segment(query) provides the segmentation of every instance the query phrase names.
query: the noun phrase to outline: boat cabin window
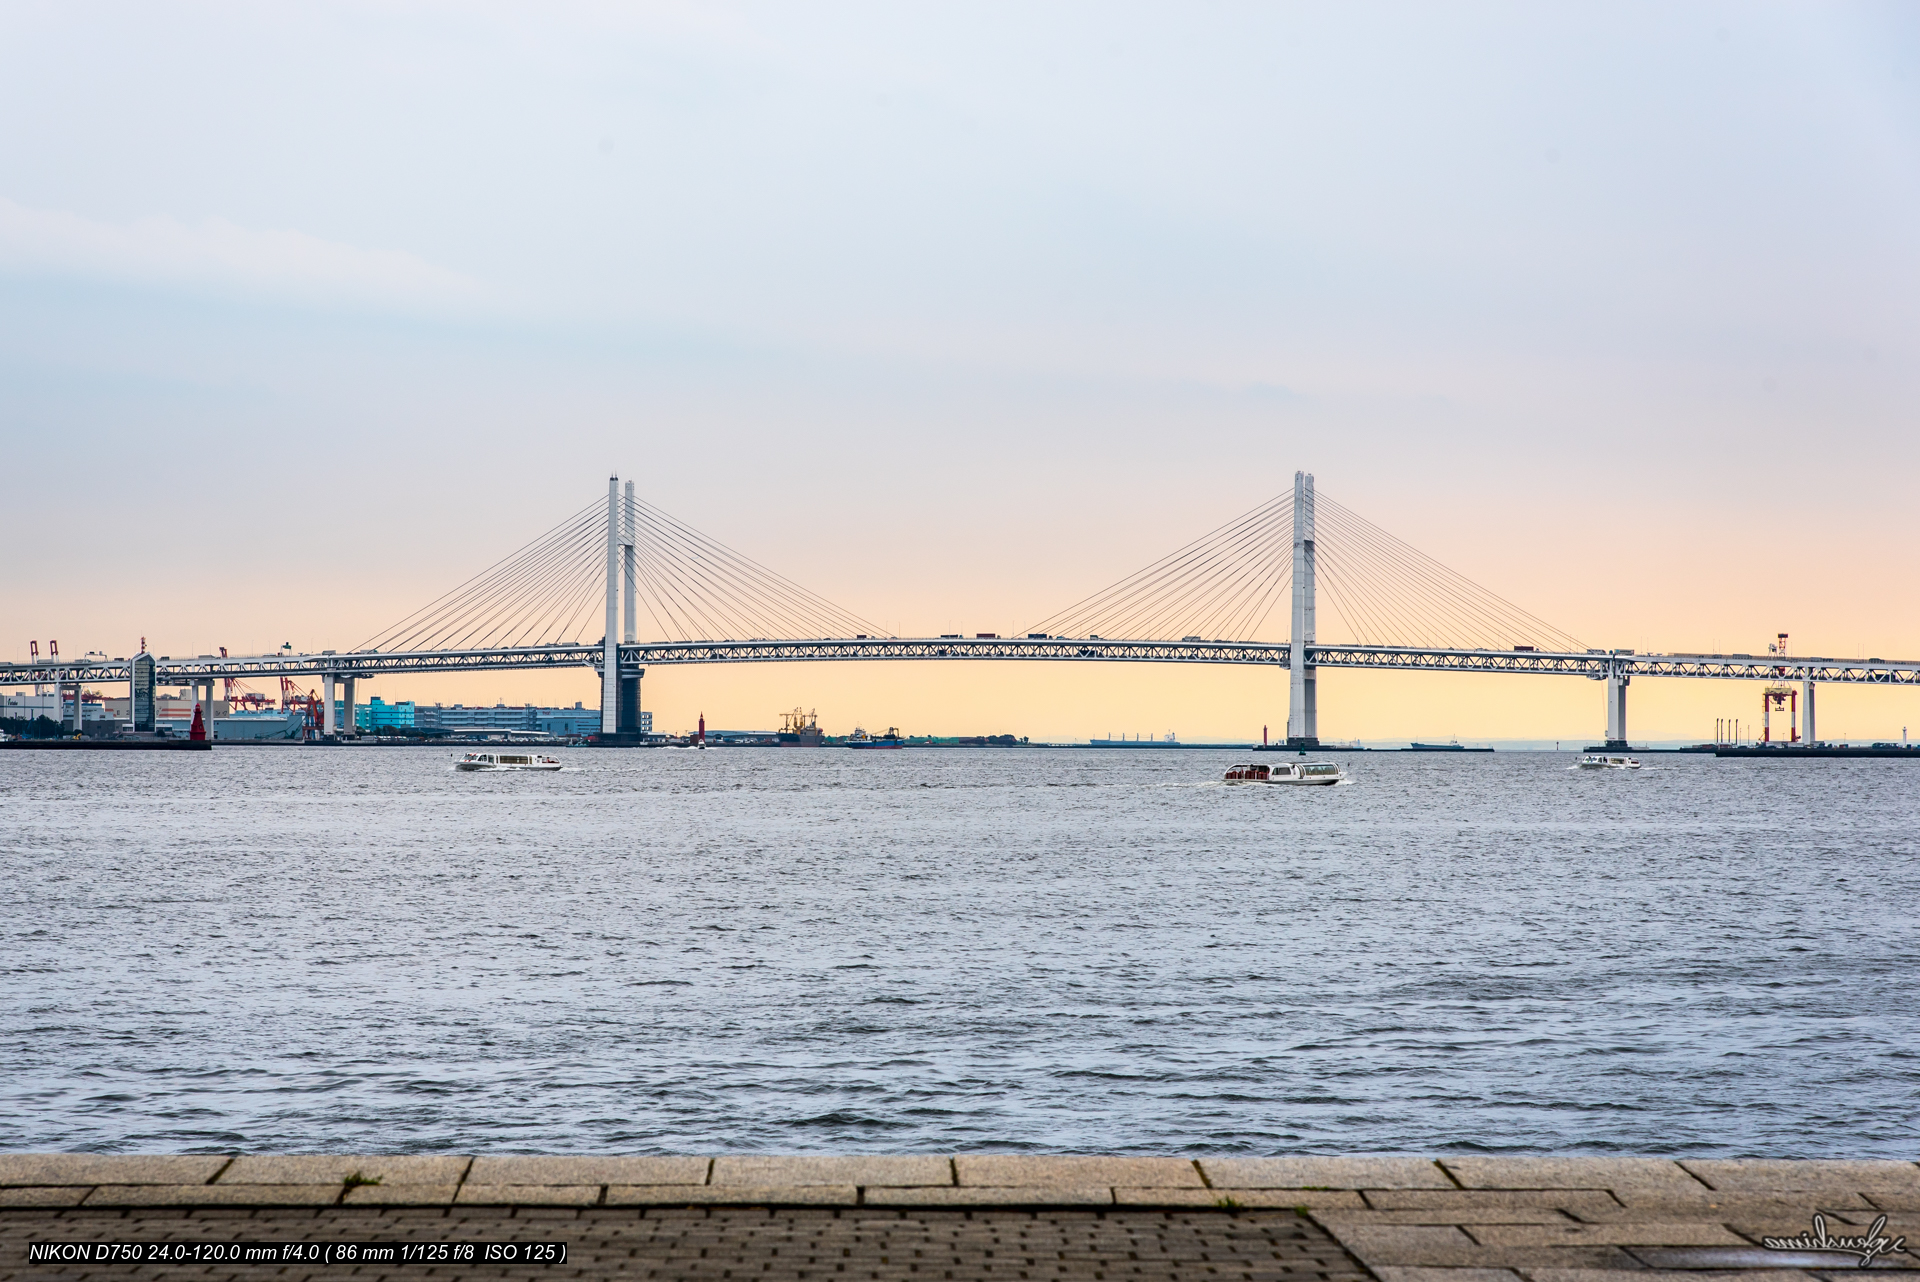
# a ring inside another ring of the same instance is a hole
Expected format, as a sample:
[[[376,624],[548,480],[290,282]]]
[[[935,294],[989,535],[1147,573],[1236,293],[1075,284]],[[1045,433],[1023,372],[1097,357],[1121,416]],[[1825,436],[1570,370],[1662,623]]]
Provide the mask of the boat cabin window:
[[[523,765],[532,764],[532,759],[527,756],[516,756],[508,755],[499,758],[499,763],[504,764]]]
[[[1304,765],[1299,768],[1303,776],[1324,776],[1338,773],[1338,766],[1330,763],[1315,763]]]

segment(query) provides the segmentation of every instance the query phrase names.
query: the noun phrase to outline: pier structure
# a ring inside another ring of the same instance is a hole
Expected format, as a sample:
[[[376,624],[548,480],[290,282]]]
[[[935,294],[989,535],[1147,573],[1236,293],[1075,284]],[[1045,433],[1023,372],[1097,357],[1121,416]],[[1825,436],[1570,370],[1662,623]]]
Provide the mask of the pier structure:
[[[1766,654],[1649,653],[1592,647],[1451,570],[1330,498],[1301,470],[1290,489],[1134,573],[1024,629],[915,638],[895,636],[643,501],[631,480],[609,477],[607,493],[475,577],[351,650],[242,656],[38,657],[0,665],[0,686],[51,686],[80,695],[84,684],[126,683],[150,711],[154,686],[192,686],[211,734],[217,680],[319,676],[323,689],[319,731],[328,740],[354,733],[357,681],[390,674],[588,668],[601,680],[601,744],[641,743],[641,680],[647,665],[921,660],[1204,663],[1266,666],[1287,673],[1287,744],[1306,750],[1319,745],[1317,675],[1326,668],[1576,676],[1604,684],[1607,747],[1628,745],[1627,686],[1636,678],[1798,682],[1806,746],[1816,746],[1815,683],[1920,686],[1920,661],[1787,656],[1783,639]],[[1345,638],[1325,640],[1321,589]],[[1287,620],[1287,639],[1270,639],[1270,621]],[[640,639],[642,613],[657,635]],[[75,732],[84,715],[77,696]]]
[[[342,1276],[407,1276],[412,1264],[452,1281],[559,1274],[597,1282],[628,1277],[943,1277],[983,1282],[1020,1275],[1072,1282],[1139,1276],[1194,1280],[1236,1276],[1290,1282],[1629,1282],[1657,1279],[1824,1281],[1911,1267],[1920,1224],[1920,1166],[1904,1158],[1728,1159],[1690,1157],[1449,1155],[1235,1156],[972,1153],[598,1156],[419,1154],[209,1154],[0,1154],[0,1250],[34,1278],[79,1279],[132,1270],[126,1243],[223,1245],[217,1275],[244,1279]],[[176,1276],[185,1271],[155,1265],[139,1276]]]

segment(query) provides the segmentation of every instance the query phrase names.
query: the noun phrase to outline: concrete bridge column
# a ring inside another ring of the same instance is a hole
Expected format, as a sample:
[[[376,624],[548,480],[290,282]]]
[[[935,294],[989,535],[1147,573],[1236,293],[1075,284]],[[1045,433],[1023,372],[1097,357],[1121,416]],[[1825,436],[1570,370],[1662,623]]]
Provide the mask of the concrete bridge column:
[[[355,676],[346,676],[342,678],[342,694],[343,704],[341,733],[351,736],[357,733],[357,727],[355,689]]]
[[[1290,634],[1290,684],[1287,740],[1290,746],[1317,747],[1317,698],[1315,669],[1307,661],[1307,647],[1315,641],[1315,571],[1314,476],[1296,471],[1293,516],[1293,557],[1292,616]]]
[[[1606,746],[1610,749],[1627,747],[1626,705],[1626,689],[1630,680],[1621,662],[1613,661],[1609,663],[1606,680],[1607,717]]]
[[[337,717],[335,709],[335,676],[331,673],[325,673],[322,678],[323,700],[320,733],[328,739],[337,735]]]
[[[1802,739],[1805,744],[1812,746],[1818,742],[1816,733],[1815,714],[1815,681],[1806,678],[1803,682],[1802,697]]]
[[[620,618],[619,604],[622,567],[621,542],[620,484],[617,475],[609,478],[607,506],[607,531],[605,595],[605,628],[603,641],[601,727],[602,735],[616,734],[619,729],[619,704],[620,682],[618,651]]]

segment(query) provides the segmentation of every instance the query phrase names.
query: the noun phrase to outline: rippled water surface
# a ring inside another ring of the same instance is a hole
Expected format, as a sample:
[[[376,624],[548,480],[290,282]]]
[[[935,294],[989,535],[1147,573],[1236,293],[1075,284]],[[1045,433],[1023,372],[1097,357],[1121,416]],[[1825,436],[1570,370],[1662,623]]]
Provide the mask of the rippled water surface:
[[[1191,751],[567,751],[561,775],[454,775],[446,749],[228,749],[209,754],[0,754],[0,1149],[626,1152],[1035,1150],[1245,1152],[1513,1151],[1910,1156],[1920,1132],[1920,766],[1882,761],[1743,762],[1660,755],[1638,774],[1569,772],[1565,754],[1357,754],[1340,789],[1229,788],[1214,782],[1238,754]]]

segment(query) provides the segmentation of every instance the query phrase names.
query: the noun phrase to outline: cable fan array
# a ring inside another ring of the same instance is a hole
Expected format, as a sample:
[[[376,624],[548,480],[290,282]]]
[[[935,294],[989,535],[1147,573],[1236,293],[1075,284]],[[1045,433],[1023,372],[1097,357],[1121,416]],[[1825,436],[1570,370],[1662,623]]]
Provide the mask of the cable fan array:
[[[1355,643],[1378,645],[1407,645],[1437,648],[1506,650],[1521,646],[1563,652],[1584,651],[1582,642],[1445,566],[1321,493],[1316,495],[1316,580],[1320,591],[1318,640],[1332,639],[1324,625],[1329,601]]]
[[[1461,649],[1507,649],[1524,646],[1565,652],[1585,649],[1580,641],[1453,571],[1319,492],[1315,497],[1316,641]],[[1212,640],[1284,639],[1289,629],[1293,560],[1293,495],[1288,491],[1028,630],[1053,635],[1162,640],[1196,637]]]
[[[1027,629],[1059,636],[1093,636],[1117,639],[1173,639],[1192,635],[1212,640],[1250,640],[1257,636],[1275,606],[1288,602],[1292,573],[1292,531],[1293,497],[1291,490],[1216,529],[1132,575]]]
[[[607,517],[605,500],[598,500],[422,609],[361,644],[360,650],[400,651],[457,650],[596,643],[604,636]],[[653,623],[655,639],[682,641],[879,635],[881,629],[642,501],[634,505],[638,613]]]

